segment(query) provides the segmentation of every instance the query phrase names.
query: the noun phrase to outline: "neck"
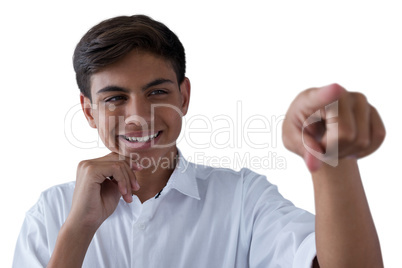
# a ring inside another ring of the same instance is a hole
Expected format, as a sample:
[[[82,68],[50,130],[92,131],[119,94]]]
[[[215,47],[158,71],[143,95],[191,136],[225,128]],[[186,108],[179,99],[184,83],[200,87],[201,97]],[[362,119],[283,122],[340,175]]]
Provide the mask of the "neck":
[[[154,161],[154,164],[147,167],[140,171],[136,171],[135,175],[140,186],[140,189],[134,193],[139,198],[142,203],[158,194],[166,185],[169,179],[175,168],[177,161],[177,150],[175,147],[174,150],[170,152],[162,158],[164,163],[160,163],[163,161]]]

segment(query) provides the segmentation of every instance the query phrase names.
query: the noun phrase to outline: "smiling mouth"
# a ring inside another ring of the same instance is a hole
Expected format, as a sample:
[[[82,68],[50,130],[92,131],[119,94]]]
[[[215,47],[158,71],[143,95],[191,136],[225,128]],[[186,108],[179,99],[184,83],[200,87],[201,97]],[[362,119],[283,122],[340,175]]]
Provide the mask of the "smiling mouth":
[[[154,139],[160,135],[161,131],[158,131],[158,132],[148,136],[138,137],[128,137],[124,135],[122,137],[126,140],[130,142],[147,142]]]

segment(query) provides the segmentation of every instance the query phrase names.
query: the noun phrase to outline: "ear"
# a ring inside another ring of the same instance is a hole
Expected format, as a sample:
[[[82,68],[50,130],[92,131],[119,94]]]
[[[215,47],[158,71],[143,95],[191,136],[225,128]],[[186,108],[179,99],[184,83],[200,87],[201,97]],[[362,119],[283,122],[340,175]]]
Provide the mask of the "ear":
[[[180,85],[180,92],[182,96],[182,103],[181,110],[184,116],[185,115],[186,115],[188,110],[190,98],[190,92],[191,87],[189,79],[186,76],[183,81]]]
[[[95,105],[96,104],[92,104],[90,99],[81,93],[80,96],[80,100],[82,109],[87,120],[89,124],[92,128],[97,128],[96,123],[93,116],[93,105]]]

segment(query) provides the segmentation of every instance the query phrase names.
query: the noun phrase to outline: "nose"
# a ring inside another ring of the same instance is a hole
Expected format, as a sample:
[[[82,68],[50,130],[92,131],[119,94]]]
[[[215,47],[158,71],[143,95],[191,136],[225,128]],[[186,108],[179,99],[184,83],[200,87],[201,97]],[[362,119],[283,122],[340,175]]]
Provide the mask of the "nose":
[[[144,98],[139,96],[136,96],[131,98],[127,106],[125,122],[127,125],[132,124],[134,124],[138,126],[142,126],[147,125],[150,123],[151,119],[151,113],[150,104]]]

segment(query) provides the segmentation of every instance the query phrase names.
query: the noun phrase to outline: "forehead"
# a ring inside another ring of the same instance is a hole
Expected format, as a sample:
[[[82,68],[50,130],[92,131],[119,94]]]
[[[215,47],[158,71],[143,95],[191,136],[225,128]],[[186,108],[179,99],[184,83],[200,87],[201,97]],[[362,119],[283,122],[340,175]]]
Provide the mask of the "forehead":
[[[103,68],[91,76],[91,91],[92,95],[102,88],[108,86],[120,86],[126,88],[131,88],[140,87],[156,79],[168,79],[172,81],[176,81],[176,75],[170,62],[164,58],[148,52],[133,50],[120,60]]]

